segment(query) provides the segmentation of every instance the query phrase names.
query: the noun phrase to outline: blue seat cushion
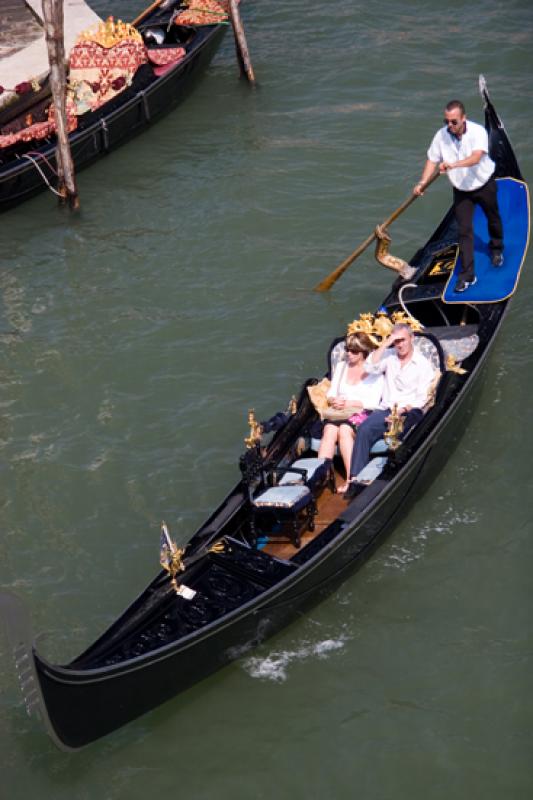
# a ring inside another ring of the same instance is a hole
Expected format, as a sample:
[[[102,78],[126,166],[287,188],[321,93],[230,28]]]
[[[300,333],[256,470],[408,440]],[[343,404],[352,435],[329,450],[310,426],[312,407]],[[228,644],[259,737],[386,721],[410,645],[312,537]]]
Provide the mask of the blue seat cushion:
[[[319,481],[323,481],[327,476],[327,464],[325,458],[312,457],[310,458],[301,458],[292,463],[289,468],[294,467],[300,470],[306,470],[306,478],[298,472],[285,472],[279,481],[278,485],[281,486],[307,483],[312,486]]]
[[[371,448],[370,453],[373,455],[378,455],[383,454],[388,452],[388,446],[384,439],[381,439],[374,443],[374,444]]]
[[[360,471],[356,477],[356,481],[364,483],[369,483],[375,480],[381,473],[387,461],[387,457],[377,457],[370,460],[368,464]]]
[[[312,500],[312,495],[308,487],[304,485],[280,485],[269,488],[253,499],[253,505],[259,509],[277,508],[290,510],[296,512],[305,507]]]

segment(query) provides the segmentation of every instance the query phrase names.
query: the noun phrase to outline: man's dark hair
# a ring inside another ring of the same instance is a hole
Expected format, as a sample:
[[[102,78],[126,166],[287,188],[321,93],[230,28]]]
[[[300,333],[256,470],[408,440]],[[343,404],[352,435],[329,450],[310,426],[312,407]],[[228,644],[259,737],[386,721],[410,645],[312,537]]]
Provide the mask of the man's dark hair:
[[[466,113],[465,108],[462,102],[458,100],[452,100],[445,106],[445,111],[450,112],[457,107],[463,117]]]

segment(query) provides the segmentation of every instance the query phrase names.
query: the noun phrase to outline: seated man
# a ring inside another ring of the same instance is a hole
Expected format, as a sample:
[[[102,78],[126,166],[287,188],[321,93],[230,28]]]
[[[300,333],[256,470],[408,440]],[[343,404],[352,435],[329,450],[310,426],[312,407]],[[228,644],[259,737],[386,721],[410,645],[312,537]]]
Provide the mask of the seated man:
[[[351,497],[357,493],[356,477],[370,459],[370,449],[375,442],[382,438],[388,426],[388,418],[394,405],[397,405],[399,413],[405,416],[404,435],[419,422],[423,415],[422,408],[426,402],[429,388],[435,376],[433,367],[428,359],[414,347],[414,334],[408,325],[400,323],[395,325],[389,337],[367,357],[366,370],[369,375],[384,373],[384,389],[379,408],[372,413],[362,424],[358,431],[352,456],[350,472],[350,485],[346,496]],[[393,344],[394,350],[389,349]]]

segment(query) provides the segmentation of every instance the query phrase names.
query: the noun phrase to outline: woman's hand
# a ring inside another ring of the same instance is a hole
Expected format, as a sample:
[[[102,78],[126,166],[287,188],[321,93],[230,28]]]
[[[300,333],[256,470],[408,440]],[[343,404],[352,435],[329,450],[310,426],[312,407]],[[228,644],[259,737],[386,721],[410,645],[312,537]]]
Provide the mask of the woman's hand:
[[[346,398],[343,396],[339,396],[337,397],[331,398],[330,403],[330,405],[334,408],[338,410],[344,409],[346,405]]]

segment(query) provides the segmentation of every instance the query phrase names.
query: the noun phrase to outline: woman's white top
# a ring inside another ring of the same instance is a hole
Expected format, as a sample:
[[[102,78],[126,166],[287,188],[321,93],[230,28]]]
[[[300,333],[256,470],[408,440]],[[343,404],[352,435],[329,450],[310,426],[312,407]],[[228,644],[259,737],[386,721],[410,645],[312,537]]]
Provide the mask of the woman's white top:
[[[346,361],[342,360],[337,365],[334,370],[331,386],[326,394],[328,398],[343,396],[349,404],[361,403],[364,409],[374,409],[379,406],[384,386],[384,381],[383,374],[366,375],[363,379],[354,384],[349,383],[347,380],[348,373]]]

